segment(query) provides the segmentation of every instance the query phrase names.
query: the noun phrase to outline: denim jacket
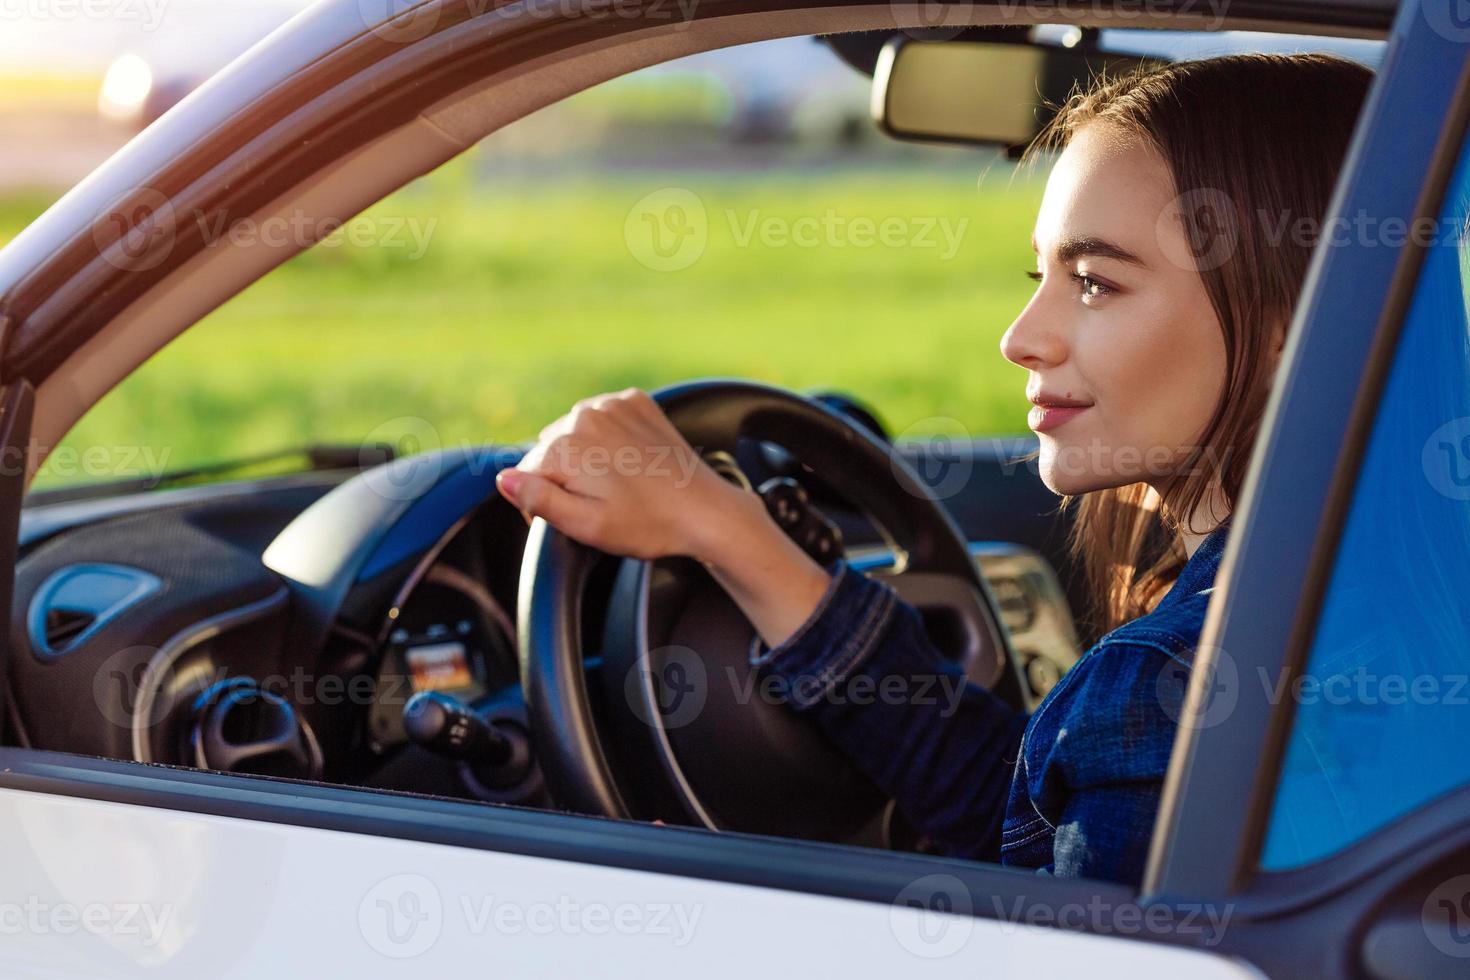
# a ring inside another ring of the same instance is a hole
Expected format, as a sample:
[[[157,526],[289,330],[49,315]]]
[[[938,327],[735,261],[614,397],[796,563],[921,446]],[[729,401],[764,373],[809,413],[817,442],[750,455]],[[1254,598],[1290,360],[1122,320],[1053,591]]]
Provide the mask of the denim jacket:
[[[1080,876],[1139,884],[1193,658],[1228,530],[1228,522],[1206,537],[1154,610],[1105,634],[1049,693],[1029,719],[972,682],[933,648],[916,610],[901,601],[890,586],[865,576],[839,559],[828,566],[833,581],[811,616],[788,640],[752,658],[761,675],[781,678],[791,706],[815,719],[828,737],[893,800],[908,821],[945,853],[1067,876]]]

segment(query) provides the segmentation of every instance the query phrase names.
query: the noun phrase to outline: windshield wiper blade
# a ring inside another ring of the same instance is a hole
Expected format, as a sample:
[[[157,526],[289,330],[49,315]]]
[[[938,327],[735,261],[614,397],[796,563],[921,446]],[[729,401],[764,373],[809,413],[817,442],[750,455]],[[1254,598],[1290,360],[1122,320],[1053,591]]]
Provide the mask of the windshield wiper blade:
[[[235,459],[180,469],[159,474],[35,491],[27,496],[27,504],[59,503],[73,500],[102,498],[145,492],[198,482],[211,482],[229,474],[298,457],[304,458],[306,465],[289,473],[301,473],[348,469],[365,470],[396,458],[397,451],[390,444],[309,444]]]

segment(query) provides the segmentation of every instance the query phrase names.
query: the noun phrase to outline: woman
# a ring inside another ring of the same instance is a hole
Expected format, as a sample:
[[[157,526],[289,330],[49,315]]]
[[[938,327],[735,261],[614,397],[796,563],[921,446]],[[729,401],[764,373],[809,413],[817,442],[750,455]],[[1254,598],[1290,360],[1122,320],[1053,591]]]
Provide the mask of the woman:
[[[886,587],[838,561],[824,568],[802,553],[767,516],[761,502],[700,466],[688,480],[669,467],[586,471],[573,463],[590,449],[651,459],[657,446],[692,452],[645,393],[629,391],[587,400],[549,427],[518,467],[500,474],[499,490],[523,511],[602,551],[648,559],[672,554],[698,557],[737,602],[768,647],[755,660],[762,673],[821,681],[798,703],[938,847],[953,853],[1056,873],[1139,883],[1192,659],[1249,453],[1306,267],[1370,74],[1363,68],[1325,56],[1237,56],[1177,64],[1103,83],[1064,105],[1031,150],[1059,150],[1034,228],[1037,291],[1000,341],[1004,357],[1028,371],[1029,422],[1040,438],[1040,477],[1076,509],[1072,545],[1097,592],[1105,633],[1027,720],[975,685],[954,706],[832,696],[862,675],[866,684],[950,670],[925,636],[919,615]]]

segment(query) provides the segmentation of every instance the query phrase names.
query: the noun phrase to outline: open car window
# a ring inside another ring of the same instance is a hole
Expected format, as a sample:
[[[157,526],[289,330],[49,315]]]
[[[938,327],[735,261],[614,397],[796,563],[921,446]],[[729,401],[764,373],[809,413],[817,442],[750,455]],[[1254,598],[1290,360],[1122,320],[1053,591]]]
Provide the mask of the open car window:
[[[1360,470],[1305,672],[1286,684],[1265,676],[1247,681],[1275,686],[1274,697],[1292,700],[1295,718],[1261,863],[1270,870],[1288,869],[1327,857],[1441,794],[1470,782],[1470,761],[1463,750],[1470,736],[1470,659],[1464,643],[1470,623],[1470,420],[1470,157],[1463,154],[1436,219],[1396,230],[1386,222],[1377,226],[1377,235],[1414,234],[1428,245]]]
[[[869,406],[893,435],[1015,435],[1027,431],[1018,371],[995,352],[1000,336],[1032,288],[1022,274],[1034,261],[1026,245],[1045,173],[1027,174],[983,148],[904,144],[884,138],[867,118],[870,81],[809,37],[750,45],[661,65],[605,83],[523,119],[334,230],[313,222],[205,226],[220,244],[326,234],[318,245],[266,276],[171,343],[92,408],[55,452],[37,482],[39,489],[180,470],[311,444],[391,446],[400,453],[528,440],[581,397],[629,386],[653,388],[695,376],[740,376],[805,391],[840,390]],[[967,372],[946,370],[957,350],[973,352]]]

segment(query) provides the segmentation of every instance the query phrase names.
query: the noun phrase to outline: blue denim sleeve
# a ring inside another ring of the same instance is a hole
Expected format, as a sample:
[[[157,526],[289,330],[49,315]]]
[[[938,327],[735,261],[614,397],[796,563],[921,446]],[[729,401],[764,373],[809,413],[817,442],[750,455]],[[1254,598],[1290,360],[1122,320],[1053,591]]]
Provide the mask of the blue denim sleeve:
[[[789,704],[815,720],[830,740],[890,797],[910,823],[948,853],[991,862],[999,859],[1000,828],[1026,717],[981,687],[967,681],[962,671],[937,651],[924,629],[920,613],[899,599],[891,586],[867,577],[840,560],[828,566],[833,581],[807,621],[782,644],[752,657],[761,675],[779,677]]]

